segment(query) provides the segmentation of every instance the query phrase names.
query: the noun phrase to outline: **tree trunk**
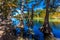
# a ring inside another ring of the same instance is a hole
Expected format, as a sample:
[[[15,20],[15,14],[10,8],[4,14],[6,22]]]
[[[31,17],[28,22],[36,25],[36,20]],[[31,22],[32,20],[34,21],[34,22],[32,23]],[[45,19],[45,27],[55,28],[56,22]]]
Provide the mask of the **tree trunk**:
[[[23,20],[24,14],[24,0],[22,0],[21,12],[21,17]]]
[[[33,11],[34,7],[35,6],[32,6],[32,10],[30,11],[32,11],[31,20],[33,20],[33,16],[34,10]]]
[[[20,22],[21,34],[20,39],[23,40],[23,30],[24,26],[22,25],[24,25],[23,21],[24,15],[24,0],[22,0],[21,12],[21,24]],[[21,28],[21,26],[22,26],[22,27]]]
[[[52,30],[51,29],[49,23],[49,10],[50,12],[49,8],[50,4],[50,0],[46,0],[46,15],[44,20],[43,29],[42,28],[44,35],[44,40],[55,40],[51,33]]]

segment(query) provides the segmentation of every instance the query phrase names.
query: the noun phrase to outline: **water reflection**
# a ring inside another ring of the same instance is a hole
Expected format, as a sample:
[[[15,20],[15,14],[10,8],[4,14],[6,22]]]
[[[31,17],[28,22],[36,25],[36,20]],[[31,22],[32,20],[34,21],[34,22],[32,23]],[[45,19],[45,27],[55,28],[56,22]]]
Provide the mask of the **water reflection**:
[[[34,35],[39,37],[39,40],[44,40],[44,36],[43,33],[39,30],[39,26],[40,28],[43,24],[39,22],[35,21],[34,20],[33,31],[33,32],[36,34]],[[52,23],[50,23],[50,25],[52,29],[52,31],[53,33],[56,38],[60,38],[60,34],[59,36],[60,33],[60,30],[56,27],[57,26]],[[28,30],[27,22],[28,21],[24,20],[24,26],[25,36],[28,35],[26,34]],[[17,29],[17,34],[21,31],[17,28],[16,31]],[[19,22],[14,23],[17,24]],[[16,19],[15,21],[17,21]],[[13,20],[12,19],[12,21],[13,21]],[[59,33],[59,34],[58,35],[58,33]]]

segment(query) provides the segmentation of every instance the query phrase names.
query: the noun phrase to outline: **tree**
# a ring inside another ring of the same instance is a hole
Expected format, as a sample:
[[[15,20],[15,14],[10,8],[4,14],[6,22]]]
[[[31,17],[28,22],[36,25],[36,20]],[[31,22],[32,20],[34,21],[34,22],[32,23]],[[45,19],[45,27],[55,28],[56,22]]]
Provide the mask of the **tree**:
[[[13,37],[14,37],[14,35],[12,35],[12,32],[10,33],[10,31],[13,31],[13,30],[11,30],[12,25],[11,25],[13,23],[11,22],[10,18],[11,17],[10,14],[11,14],[11,10],[13,8],[16,7],[15,3],[12,3],[12,0],[3,0],[1,1],[1,5],[0,5],[0,14],[2,13],[2,18],[1,19],[3,20],[1,21],[1,25],[3,25],[1,27],[4,26],[5,28],[4,28],[4,33],[5,35],[2,36],[4,40],[8,39],[7,40],[12,40]],[[17,2],[17,0],[15,0]],[[5,38],[7,38],[5,39]],[[6,32],[7,31],[7,32]],[[9,33],[8,32],[9,32]],[[6,34],[5,33],[6,33]],[[10,34],[11,34],[11,35]],[[10,36],[10,37],[9,37]]]
[[[15,1],[9,0],[11,1],[7,0],[3,0],[0,8],[1,8],[1,12],[3,12],[3,15],[6,19],[7,17],[11,12],[11,9],[18,6],[15,5],[17,5],[16,2],[18,1],[14,0]]]
[[[18,37],[21,37],[21,40],[23,40],[23,32],[25,32],[23,31],[24,30],[24,22],[23,21],[24,21],[24,3],[25,1],[24,0],[21,0],[21,17],[20,20],[21,21],[20,24],[18,26],[21,29],[21,36]],[[20,39],[20,38],[19,39]]]
[[[41,0],[40,1],[38,0],[34,0],[35,4],[32,4],[31,8],[32,6],[31,11],[31,18],[28,24],[30,32],[31,36],[32,34],[32,39],[34,39],[33,34],[34,36],[34,34],[33,30],[31,30],[33,27],[33,22],[34,12],[34,8],[40,4]]]
[[[43,26],[42,30],[44,34],[44,39],[47,40],[54,40],[56,39],[52,38],[52,34],[51,33],[52,30],[49,24],[49,12],[50,0],[46,0],[46,13]],[[47,38],[50,37],[51,37],[51,38]]]

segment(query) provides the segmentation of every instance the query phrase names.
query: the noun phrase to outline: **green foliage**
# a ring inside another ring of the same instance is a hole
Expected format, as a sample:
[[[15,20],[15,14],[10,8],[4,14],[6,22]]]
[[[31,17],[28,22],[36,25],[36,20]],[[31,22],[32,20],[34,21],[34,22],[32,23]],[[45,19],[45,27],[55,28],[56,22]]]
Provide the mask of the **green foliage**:
[[[4,0],[2,2],[1,0],[2,4],[3,2],[4,1],[4,5],[3,3],[2,6],[0,6],[1,10],[1,12],[2,12],[4,17],[6,17],[10,14],[11,10],[11,8],[17,7],[17,0]]]

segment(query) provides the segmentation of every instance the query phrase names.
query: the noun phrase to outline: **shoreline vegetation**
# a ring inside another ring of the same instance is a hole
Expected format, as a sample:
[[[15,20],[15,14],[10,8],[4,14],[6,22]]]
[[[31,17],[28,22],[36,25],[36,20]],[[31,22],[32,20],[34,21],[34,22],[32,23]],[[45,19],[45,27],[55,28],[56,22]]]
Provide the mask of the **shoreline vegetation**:
[[[34,12],[33,21],[38,21],[39,23],[39,21],[43,23],[44,21],[45,16],[46,12],[45,8],[44,10],[37,10]],[[49,22],[53,22],[55,24],[60,24],[60,12],[50,12],[49,15]],[[29,17],[30,20],[31,15],[31,12],[30,15],[29,13],[30,17],[28,15],[28,13],[25,13],[24,16],[25,19],[29,19],[27,18]],[[20,20],[20,14],[13,17],[16,18],[19,20]]]

